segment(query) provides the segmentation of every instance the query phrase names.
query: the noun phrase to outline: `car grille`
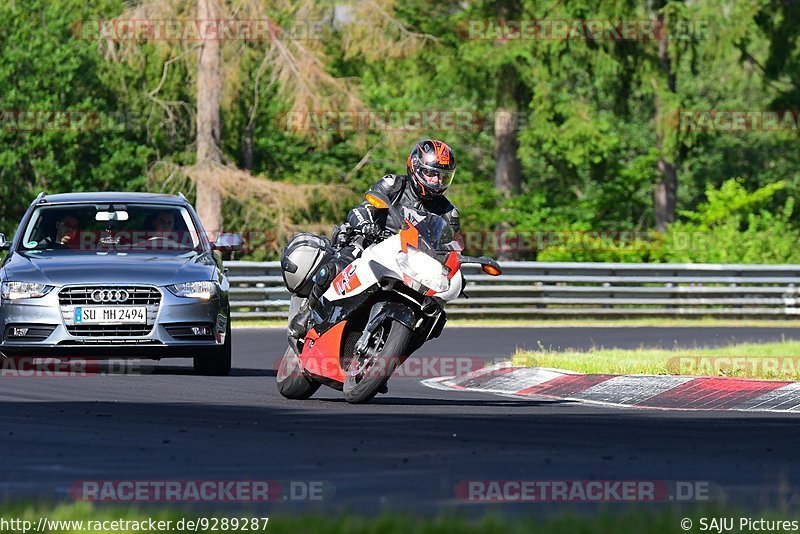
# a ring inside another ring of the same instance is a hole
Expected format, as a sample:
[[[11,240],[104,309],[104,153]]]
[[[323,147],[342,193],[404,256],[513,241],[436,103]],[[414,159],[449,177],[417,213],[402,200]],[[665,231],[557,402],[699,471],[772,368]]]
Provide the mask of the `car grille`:
[[[149,286],[128,286],[122,285],[116,286],[104,285],[102,286],[73,286],[62,289],[59,293],[59,302],[67,331],[74,336],[84,338],[114,338],[141,337],[149,335],[153,329],[161,301],[161,293],[157,288]],[[98,325],[72,324],[74,306],[103,305],[94,301],[91,296],[97,289],[102,290],[126,290],[129,294],[129,298],[120,306],[147,306],[147,324]]]
[[[99,289],[120,290],[125,290],[129,292],[130,298],[122,305],[152,305],[159,306],[161,298],[161,293],[155,287],[139,286],[76,286],[62,289],[59,294],[59,301],[62,306],[79,305],[96,305],[101,304],[94,301],[91,296],[94,291]]]
[[[147,336],[152,330],[152,325],[71,325],[66,327],[72,335],[81,336],[101,337],[132,336]]]

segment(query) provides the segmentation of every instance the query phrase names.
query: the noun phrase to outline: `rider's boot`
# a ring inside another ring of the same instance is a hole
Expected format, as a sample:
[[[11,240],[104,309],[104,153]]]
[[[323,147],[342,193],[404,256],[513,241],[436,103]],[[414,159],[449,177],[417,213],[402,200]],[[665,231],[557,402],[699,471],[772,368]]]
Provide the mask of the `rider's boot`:
[[[314,277],[314,284],[307,299],[301,306],[297,313],[290,322],[288,329],[289,337],[298,340],[304,337],[308,330],[308,326],[313,308],[317,304],[327,288],[332,277],[331,274],[336,272],[335,265],[330,264],[322,266]]]
[[[300,339],[304,337],[308,330],[308,322],[309,322],[313,305],[311,297],[309,297],[302,305],[290,322],[288,329],[289,336],[295,339]]]

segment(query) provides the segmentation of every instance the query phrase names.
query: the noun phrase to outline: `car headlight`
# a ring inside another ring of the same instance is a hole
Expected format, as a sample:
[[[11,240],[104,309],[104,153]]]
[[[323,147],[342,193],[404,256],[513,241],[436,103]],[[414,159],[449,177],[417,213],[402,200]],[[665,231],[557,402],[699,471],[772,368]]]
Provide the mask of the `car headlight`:
[[[397,262],[406,275],[415,281],[432,290],[437,293],[445,291],[449,288],[448,272],[447,268],[438,261],[430,256],[412,247],[408,247],[408,252],[398,254],[397,258]]]
[[[179,297],[205,299],[207,300],[216,297],[218,293],[218,286],[215,282],[209,281],[196,281],[194,282],[189,282],[172,285],[167,287],[173,294]]]
[[[2,299],[17,300],[43,297],[53,289],[53,287],[42,283],[18,282],[10,281],[12,282],[3,282],[1,293]]]

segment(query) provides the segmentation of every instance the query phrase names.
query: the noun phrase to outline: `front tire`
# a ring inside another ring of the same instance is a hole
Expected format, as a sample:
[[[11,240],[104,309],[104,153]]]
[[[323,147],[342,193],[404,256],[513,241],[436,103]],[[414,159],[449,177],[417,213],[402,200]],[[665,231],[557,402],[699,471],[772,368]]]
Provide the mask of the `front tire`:
[[[230,321],[229,319],[226,331],[225,342],[221,348],[215,348],[207,355],[200,357],[194,357],[193,362],[194,369],[197,373],[204,376],[229,376],[232,366],[232,341]]]
[[[346,371],[347,375],[343,387],[344,397],[348,403],[366,403],[373,399],[378,392],[384,387],[398,365],[411,337],[411,330],[401,323],[389,320],[387,324],[383,324],[383,329],[388,329],[388,334],[378,335],[376,341],[380,342],[381,346],[375,348],[375,354],[365,360],[365,357],[353,357]]]
[[[277,387],[282,396],[288,399],[297,400],[305,400],[311,397],[319,388],[321,384],[309,378],[303,373],[301,363],[295,351],[289,346],[280,362],[277,373]]]

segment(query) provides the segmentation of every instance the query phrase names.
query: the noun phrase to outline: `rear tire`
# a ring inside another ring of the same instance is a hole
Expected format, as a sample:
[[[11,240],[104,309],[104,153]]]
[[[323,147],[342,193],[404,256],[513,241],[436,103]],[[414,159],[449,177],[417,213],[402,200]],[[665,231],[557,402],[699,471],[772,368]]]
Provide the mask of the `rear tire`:
[[[282,396],[288,399],[297,400],[305,400],[311,397],[319,388],[321,384],[309,378],[303,373],[301,363],[298,356],[292,348],[288,347],[283,357],[280,362],[277,372],[277,387]]]
[[[398,365],[411,337],[411,330],[401,323],[389,320],[389,332],[371,367],[359,375],[354,374],[364,359],[355,357],[351,359],[349,367],[346,371],[347,375],[343,387],[344,397],[348,403],[366,403],[373,399],[384,387]]]
[[[225,341],[222,347],[213,349],[208,355],[194,358],[193,363],[194,368],[197,373],[204,376],[229,376],[232,366],[232,345],[230,319],[226,329]]]

